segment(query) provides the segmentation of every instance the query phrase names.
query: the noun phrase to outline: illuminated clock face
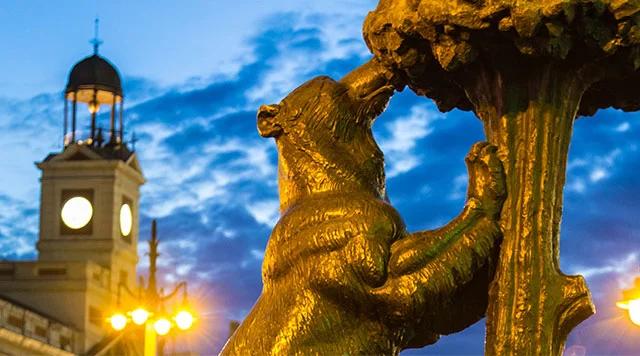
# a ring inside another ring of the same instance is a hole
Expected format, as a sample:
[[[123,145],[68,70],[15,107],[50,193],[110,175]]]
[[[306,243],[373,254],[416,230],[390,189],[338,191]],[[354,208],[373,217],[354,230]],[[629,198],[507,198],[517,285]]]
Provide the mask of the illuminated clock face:
[[[123,203],[120,209],[120,229],[122,236],[129,236],[131,232],[132,228],[133,219],[132,215],[132,211],[130,205],[126,203]]]
[[[71,229],[80,229],[86,226],[91,220],[93,213],[93,208],[91,202],[84,197],[78,196],[71,198],[65,202],[62,208],[61,213],[62,220],[65,225]]]

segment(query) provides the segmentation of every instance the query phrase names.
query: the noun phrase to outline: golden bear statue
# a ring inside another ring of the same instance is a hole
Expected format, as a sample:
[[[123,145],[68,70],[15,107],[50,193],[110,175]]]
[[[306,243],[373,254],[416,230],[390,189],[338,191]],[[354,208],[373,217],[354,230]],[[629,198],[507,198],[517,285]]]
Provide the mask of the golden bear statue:
[[[497,221],[505,195],[503,171],[494,147],[484,143],[474,144],[466,160],[470,179],[466,204],[461,214],[447,225],[437,230],[408,233],[399,214],[390,204],[386,196],[383,154],[375,142],[371,129],[373,122],[383,111],[394,92],[401,84],[374,59],[337,81],[324,77],[317,77],[297,88],[279,104],[260,107],[258,115],[258,129],[261,136],[274,138],[277,146],[281,217],[272,232],[266,249],[262,271],[263,291],[250,313],[224,347],[222,355],[307,355],[398,354],[402,349],[435,343],[440,335],[459,331],[480,319],[486,311],[488,285],[491,281],[501,235]]]

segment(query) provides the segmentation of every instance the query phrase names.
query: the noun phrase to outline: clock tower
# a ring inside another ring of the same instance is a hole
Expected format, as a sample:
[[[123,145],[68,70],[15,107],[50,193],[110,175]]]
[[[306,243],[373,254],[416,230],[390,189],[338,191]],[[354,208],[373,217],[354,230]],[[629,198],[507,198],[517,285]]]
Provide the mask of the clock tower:
[[[95,53],[76,64],[71,71],[65,91],[65,110],[63,151],[50,155],[37,165],[41,172],[40,232],[37,246],[40,261],[92,261],[111,271],[110,284],[115,288],[122,283],[133,289],[136,281],[138,229],[139,187],[145,182],[135,153],[123,141],[123,96],[119,74],[107,60]],[[107,108],[107,113],[98,115],[103,108]],[[77,127],[89,127],[85,133]],[[109,129],[105,138],[105,128]],[[69,126],[69,110],[71,119]]]
[[[115,67],[98,53],[97,34],[94,43],[94,52],[73,66],[64,93],[63,141],[60,150],[52,153],[36,164],[41,172],[40,222],[37,246],[38,256],[37,261],[0,261],[0,323],[10,323],[15,336],[8,342],[4,328],[0,336],[0,354],[59,355],[84,354],[125,355],[141,353],[143,343],[137,334],[113,333],[107,322],[107,316],[121,305],[130,305],[138,301],[128,293],[121,293],[122,289],[135,290],[139,288],[136,278],[139,206],[139,188],[145,181],[134,149],[124,142],[123,92],[120,77]]]

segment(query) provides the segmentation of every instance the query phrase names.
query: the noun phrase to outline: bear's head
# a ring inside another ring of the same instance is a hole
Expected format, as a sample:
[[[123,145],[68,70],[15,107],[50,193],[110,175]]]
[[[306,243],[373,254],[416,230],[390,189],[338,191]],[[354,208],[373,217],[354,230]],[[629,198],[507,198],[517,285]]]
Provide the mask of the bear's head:
[[[258,113],[258,130],[261,136],[275,138],[279,156],[279,181],[281,209],[284,210],[303,197],[320,193],[359,193],[372,194],[379,198],[386,198],[383,156],[374,139],[371,130],[372,123],[384,110],[395,89],[381,72],[369,71],[348,75],[339,82],[325,76],[314,78],[296,89],[278,104],[262,106]]]

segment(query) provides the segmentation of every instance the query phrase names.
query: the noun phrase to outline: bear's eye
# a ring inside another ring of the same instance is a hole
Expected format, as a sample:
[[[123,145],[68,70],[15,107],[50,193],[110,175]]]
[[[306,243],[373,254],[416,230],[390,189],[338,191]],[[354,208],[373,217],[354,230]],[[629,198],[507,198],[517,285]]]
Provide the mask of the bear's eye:
[[[280,109],[280,105],[276,104],[271,104],[273,105],[262,105],[259,109],[258,114],[258,118],[261,119],[267,119],[275,117],[279,113]]]

